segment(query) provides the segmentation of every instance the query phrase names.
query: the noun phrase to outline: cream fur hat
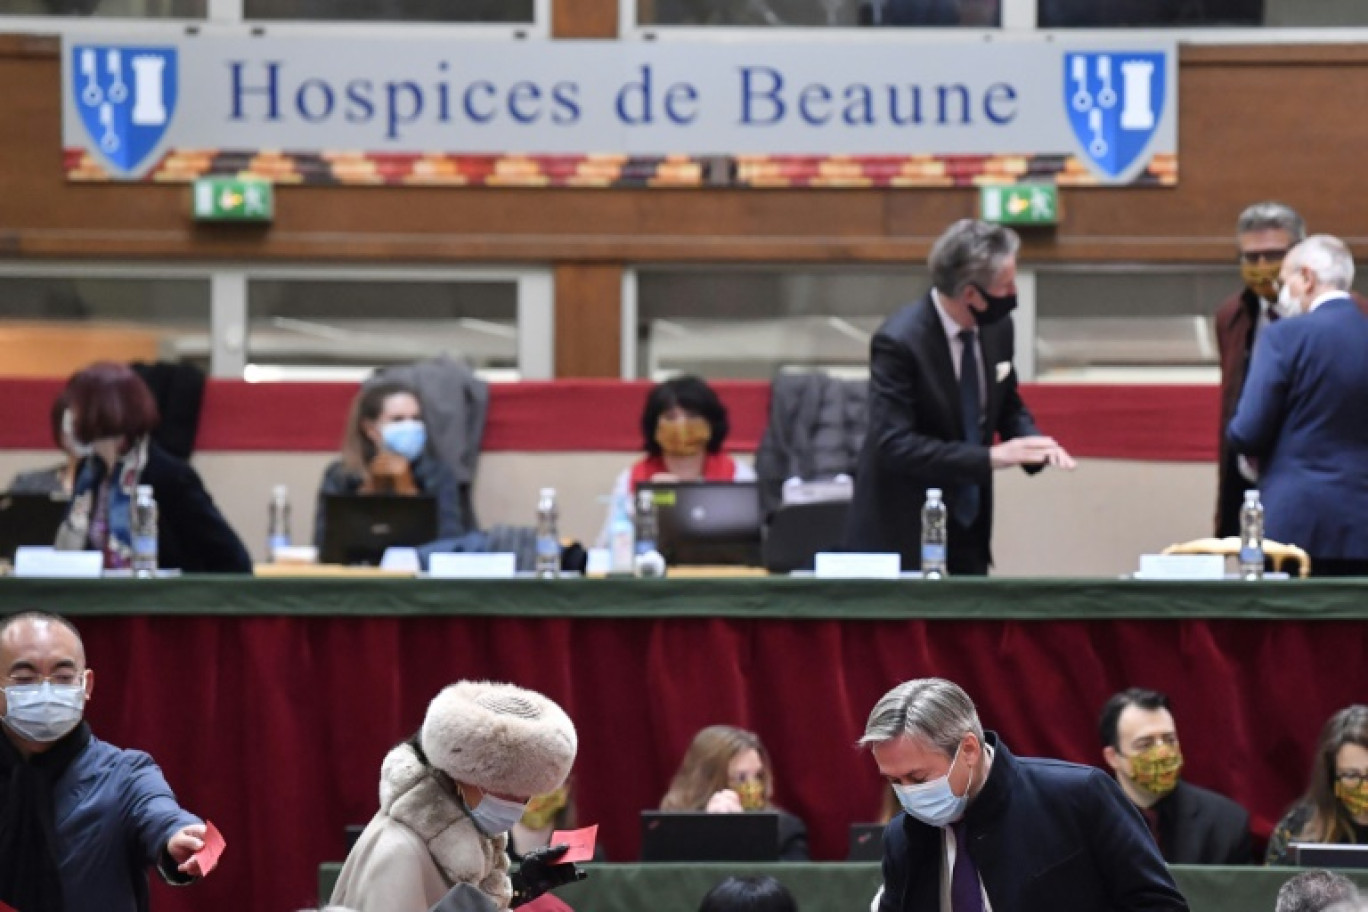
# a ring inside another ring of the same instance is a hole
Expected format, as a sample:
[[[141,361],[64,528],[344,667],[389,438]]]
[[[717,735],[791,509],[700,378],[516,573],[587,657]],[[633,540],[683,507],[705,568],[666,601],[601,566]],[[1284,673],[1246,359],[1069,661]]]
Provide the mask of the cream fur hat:
[[[572,721],[556,703],[536,692],[508,684],[480,681],[460,681],[443,689],[430,704],[421,731],[421,746],[431,765],[449,775],[453,780],[505,795],[529,797],[554,790],[562,784],[569,773],[577,752],[577,735]]]

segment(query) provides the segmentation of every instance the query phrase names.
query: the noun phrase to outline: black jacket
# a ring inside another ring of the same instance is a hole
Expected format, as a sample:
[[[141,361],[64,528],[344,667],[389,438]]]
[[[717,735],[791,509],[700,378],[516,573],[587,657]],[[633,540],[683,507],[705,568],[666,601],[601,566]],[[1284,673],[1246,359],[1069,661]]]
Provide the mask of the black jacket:
[[[891,316],[879,329],[871,343],[868,431],[859,461],[847,530],[847,545],[851,550],[900,552],[904,571],[920,567],[920,517],[928,488],[939,487],[953,516],[957,486],[973,483],[982,486],[979,518],[966,534],[957,536],[953,521],[949,546],[951,570],[968,555],[986,568],[991,559],[992,474],[989,451],[995,434],[1004,439],[1039,434],[1033,418],[1019,396],[1012,360],[1015,334],[1010,319],[980,329],[986,404],[983,440],[965,442],[958,384],[948,341],[930,294]]]
[[[1156,804],[1160,845],[1164,859],[1171,864],[1247,865],[1253,861],[1249,816],[1245,809],[1227,797],[1180,780],[1175,790]]]
[[[966,811],[968,846],[993,909],[1008,912],[1176,912],[1187,909],[1143,819],[1113,779],[1099,769],[1047,759],[1015,758],[992,732],[985,738],[995,751],[989,777]],[[883,891],[878,912],[940,912],[940,877],[944,855],[942,830],[900,814],[891,821],[884,834]]]

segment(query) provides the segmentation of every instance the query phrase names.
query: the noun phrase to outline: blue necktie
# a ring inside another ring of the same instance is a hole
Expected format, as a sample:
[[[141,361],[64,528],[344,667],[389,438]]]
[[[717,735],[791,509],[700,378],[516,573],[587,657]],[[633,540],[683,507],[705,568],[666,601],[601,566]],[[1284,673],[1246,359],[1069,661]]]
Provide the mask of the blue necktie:
[[[980,402],[980,385],[977,358],[976,334],[975,330],[963,330],[958,334],[963,346],[960,377],[960,399],[965,441],[982,445],[982,412]],[[979,514],[981,499],[980,487],[974,483],[959,486],[952,513],[955,522],[965,528],[971,527]]]
[[[985,912],[979,877],[975,864],[969,854],[966,823],[965,818],[950,824],[956,840],[956,854],[951,879],[951,912]]]

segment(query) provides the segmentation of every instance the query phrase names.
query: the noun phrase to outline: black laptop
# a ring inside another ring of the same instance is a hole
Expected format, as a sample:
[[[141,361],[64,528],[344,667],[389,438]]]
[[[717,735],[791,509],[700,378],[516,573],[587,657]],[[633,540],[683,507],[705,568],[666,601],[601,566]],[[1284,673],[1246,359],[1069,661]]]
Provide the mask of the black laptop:
[[[762,515],[757,484],[753,482],[691,482],[687,483],[650,483],[641,485],[639,489],[654,491],[657,519],[657,548],[669,565],[725,565],[760,566],[760,555]]]
[[[22,494],[2,493],[0,497],[0,559],[12,561],[18,548],[24,546],[52,546],[69,505],[69,498],[42,494]]]
[[[647,862],[773,862],[778,860],[779,836],[779,815],[772,812],[722,813],[656,811],[641,811],[641,859]]]
[[[849,830],[848,861],[881,861],[883,857],[882,841],[885,825],[881,824],[851,824]]]
[[[1321,868],[1339,868],[1368,869],[1368,844],[1292,843],[1289,847],[1291,856],[1295,865],[1300,867]]]
[[[428,496],[328,494],[323,497],[325,525],[319,559],[321,563],[348,565],[378,565],[386,549],[390,547],[417,547],[437,539],[438,522],[436,498]]]

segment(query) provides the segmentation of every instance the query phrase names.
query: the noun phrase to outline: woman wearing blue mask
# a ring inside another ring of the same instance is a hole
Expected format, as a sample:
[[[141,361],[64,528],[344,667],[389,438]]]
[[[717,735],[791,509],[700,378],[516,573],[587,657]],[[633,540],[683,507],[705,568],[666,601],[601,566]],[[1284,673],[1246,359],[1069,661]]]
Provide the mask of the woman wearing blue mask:
[[[402,382],[382,379],[366,384],[354,399],[343,442],[341,458],[327,467],[320,486],[315,516],[315,545],[321,547],[326,525],[324,494],[350,494],[429,495],[437,498],[438,538],[456,538],[468,532],[461,509],[458,483],[448,467],[428,451],[420,401],[414,389]]]
[[[514,908],[548,890],[584,876],[572,863],[557,863],[568,847],[560,844],[528,852],[514,871],[507,853],[508,834],[523,816],[531,797],[558,789],[568,776],[578,748],[574,724],[557,704],[541,694],[512,685],[481,681],[460,681],[444,689],[430,704],[420,732],[391,750],[381,768],[380,807],[351,850],[337,882],[330,902],[358,912],[426,912],[450,894],[477,890],[491,910]]]

